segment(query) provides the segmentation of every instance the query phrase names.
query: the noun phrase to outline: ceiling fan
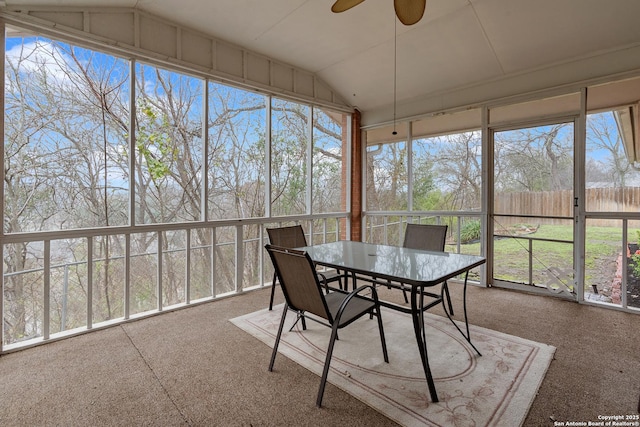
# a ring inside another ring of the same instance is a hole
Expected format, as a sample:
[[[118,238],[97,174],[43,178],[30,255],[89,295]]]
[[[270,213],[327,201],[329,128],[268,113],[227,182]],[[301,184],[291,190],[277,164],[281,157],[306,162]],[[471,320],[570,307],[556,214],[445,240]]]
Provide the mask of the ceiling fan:
[[[426,0],[394,0],[394,4],[395,12],[399,20],[405,25],[412,25],[421,20],[425,10]],[[331,9],[335,13],[339,13],[347,10],[363,2],[365,0],[336,0]]]

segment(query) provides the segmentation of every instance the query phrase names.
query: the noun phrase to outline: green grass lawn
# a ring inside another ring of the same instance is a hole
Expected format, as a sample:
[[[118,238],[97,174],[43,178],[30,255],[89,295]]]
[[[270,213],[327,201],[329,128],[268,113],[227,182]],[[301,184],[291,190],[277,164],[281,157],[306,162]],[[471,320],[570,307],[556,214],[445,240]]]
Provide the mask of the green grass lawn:
[[[566,225],[540,225],[536,231],[534,226],[513,226],[514,233],[527,228],[535,231],[528,234],[517,234],[513,237],[496,237],[494,241],[494,278],[519,283],[529,284],[529,248],[530,242],[532,256],[531,267],[533,284],[544,285],[549,282],[559,281],[569,287],[573,287],[573,259],[574,244],[573,227],[571,221],[567,221]],[[587,225],[585,251],[585,291],[591,292],[592,285],[597,285],[601,290],[604,285],[609,285],[614,277],[617,259],[622,250],[622,222],[618,222],[615,226],[605,227]],[[481,248],[480,243],[478,240],[460,245],[460,253],[479,255]],[[637,243],[640,239],[640,229],[630,227],[628,233],[628,242]],[[390,226],[389,244],[401,244],[395,241],[399,239],[400,231]],[[446,245],[445,251],[458,252],[458,246],[456,242]],[[479,279],[479,268],[469,274],[475,280]],[[549,269],[561,269],[550,274]],[[543,239],[556,240],[550,242]]]
[[[497,238],[494,243],[494,255],[495,259],[494,276],[499,279],[521,283],[529,283],[529,239],[549,239],[573,242],[573,227],[568,225],[541,225],[536,232],[514,238],[507,237]],[[601,272],[611,270],[611,264],[615,259],[622,248],[622,238],[621,227],[588,227],[586,234],[585,259],[586,270],[585,283],[588,288],[595,281],[609,280],[613,277],[603,278]],[[573,270],[573,244],[532,240],[531,244],[533,256],[532,267],[534,284],[544,284],[547,279],[544,273],[550,267],[558,267],[568,271]],[[480,243],[461,244],[461,253],[480,254]],[[629,241],[637,242],[637,234],[634,230],[629,233]],[[447,250],[455,250],[455,246],[449,246]],[[563,282],[569,279],[569,285],[572,278],[562,278]]]

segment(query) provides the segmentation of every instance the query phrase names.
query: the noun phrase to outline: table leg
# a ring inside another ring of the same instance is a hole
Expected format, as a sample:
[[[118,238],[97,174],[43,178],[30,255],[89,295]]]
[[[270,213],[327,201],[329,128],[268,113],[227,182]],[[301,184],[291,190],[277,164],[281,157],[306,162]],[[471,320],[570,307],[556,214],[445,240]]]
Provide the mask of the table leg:
[[[467,292],[467,288],[468,270],[465,274],[463,293],[463,304],[464,318],[466,330],[466,334],[462,331],[448,313],[446,309],[444,311],[447,316],[452,323],[466,340],[469,343],[479,356],[483,356],[481,354],[471,341],[467,313],[467,297],[466,299]]]
[[[431,398],[434,403],[438,402],[438,398],[428,360],[423,312],[423,298],[421,290],[416,286],[412,286],[411,297],[411,313],[413,321],[414,329],[418,347]],[[420,304],[418,304],[418,294],[420,294]]]

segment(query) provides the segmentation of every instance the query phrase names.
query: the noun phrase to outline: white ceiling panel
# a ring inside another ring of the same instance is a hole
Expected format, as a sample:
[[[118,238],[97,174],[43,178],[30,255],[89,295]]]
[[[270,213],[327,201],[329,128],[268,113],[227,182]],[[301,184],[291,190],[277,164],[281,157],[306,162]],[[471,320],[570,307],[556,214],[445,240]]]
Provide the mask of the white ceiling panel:
[[[372,49],[388,40],[393,30],[393,20],[381,14],[372,13],[370,18],[358,24],[356,31],[351,22],[353,18],[345,13],[341,14],[326,13],[327,2],[317,1],[309,2],[286,17],[281,24],[272,28],[255,41],[255,48],[260,51],[289,63],[306,68],[313,72],[321,71],[336,63],[342,62],[364,51]],[[390,29],[389,35],[380,30],[386,27]],[[372,5],[365,2],[361,5],[370,9]],[[390,7],[388,12],[392,15],[394,8]],[[313,19],[308,18],[313,15]]]
[[[483,32],[471,8],[465,7],[456,13],[433,20],[427,24],[407,28],[397,37],[397,99],[402,100],[440,91],[447,88],[457,87],[499,76],[502,72],[496,58],[484,39]],[[341,93],[350,91],[350,98],[345,98],[359,108],[376,108],[392,102],[394,85],[394,43],[393,36],[384,43],[364,51],[357,55],[337,63],[319,73],[321,77]],[[466,58],[474,66],[460,66],[460,57]],[[376,64],[366,69],[361,68],[362,63]]]
[[[467,7],[442,19],[437,20],[425,26],[419,27],[410,33],[405,34],[398,38],[400,49],[398,57],[398,83],[406,86],[402,98],[409,98],[413,94],[437,92],[449,88],[453,88],[500,76],[502,71],[491,48],[486,42],[482,29],[471,8]],[[462,62],[459,58],[466,58]]]
[[[482,0],[473,2],[475,11],[486,32],[488,41],[495,51],[506,73],[516,72],[595,53],[631,43],[637,43],[640,39],[640,27],[638,23],[640,4],[639,0],[584,0],[574,1],[568,0],[546,1],[516,0]]]

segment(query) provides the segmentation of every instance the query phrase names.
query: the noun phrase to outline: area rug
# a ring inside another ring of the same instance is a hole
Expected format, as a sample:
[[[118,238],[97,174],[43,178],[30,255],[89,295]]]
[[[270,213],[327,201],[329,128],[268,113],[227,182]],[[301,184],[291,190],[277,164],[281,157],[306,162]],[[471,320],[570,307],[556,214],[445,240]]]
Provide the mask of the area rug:
[[[429,360],[439,399],[438,403],[431,402],[415,339],[411,316],[383,308],[382,315],[390,362],[384,363],[376,319],[371,320],[366,316],[341,331],[335,347],[328,381],[400,424],[408,426],[497,426],[514,427],[522,424],[555,352],[554,347],[487,329],[470,325],[471,339],[483,356],[477,355],[448,319],[426,313],[425,319]],[[330,328],[308,320],[305,332],[299,322],[291,332],[287,332],[295,320],[295,313],[289,312],[273,370],[279,370],[278,357],[285,356],[321,376],[330,333]],[[265,309],[230,320],[237,326],[272,347],[283,309],[282,304],[271,311]],[[309,396],[310,404],[315,404],[315,396]]]

